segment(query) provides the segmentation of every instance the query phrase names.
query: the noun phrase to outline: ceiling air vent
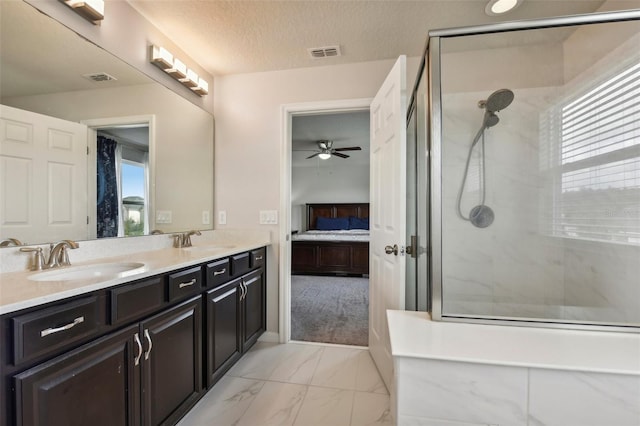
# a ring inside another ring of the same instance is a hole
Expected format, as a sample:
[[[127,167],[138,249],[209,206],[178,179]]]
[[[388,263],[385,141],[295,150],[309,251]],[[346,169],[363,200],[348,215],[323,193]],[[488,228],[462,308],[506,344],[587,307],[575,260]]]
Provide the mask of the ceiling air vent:
[[[102,72],[98,73],[86,74],[83,77],[96,82],[113,81],[117,80],[118,79],[106,73]]]
[[[326,46],[324,47],[311,48],[307,49],[312,59],[316,59],[341,56],[340,46]]]

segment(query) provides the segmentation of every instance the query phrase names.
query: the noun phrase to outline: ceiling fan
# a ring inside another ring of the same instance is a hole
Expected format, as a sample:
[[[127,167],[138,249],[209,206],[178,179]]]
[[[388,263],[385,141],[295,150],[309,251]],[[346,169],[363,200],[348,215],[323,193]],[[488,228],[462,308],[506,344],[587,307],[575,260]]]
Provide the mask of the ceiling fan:
[[[348,158],[351,156],[344,154],[342,154],[341,151],[357,151],[361,150],[361,147],[332,148],[333,141],[329,140],[321,140],[317,142],[319,150],[307,158],[308,160],[317,156],[321,159],[325,160],[330,158],[333,155],[337,157],[344,158]]]

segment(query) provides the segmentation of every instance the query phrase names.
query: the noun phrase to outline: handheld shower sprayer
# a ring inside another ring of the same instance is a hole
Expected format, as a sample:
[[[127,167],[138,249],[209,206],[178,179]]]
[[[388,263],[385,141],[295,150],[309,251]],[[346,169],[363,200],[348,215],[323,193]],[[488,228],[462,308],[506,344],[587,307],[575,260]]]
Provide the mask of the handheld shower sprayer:
[[[496,113],[508,107],[514,101],[514,93],[508,89],[499,89],[491,94],[486,100],[482,100],[478,102],[478,107],[485,110],[481,127],[474,138],[468,152],[464,174],[457,199],[457,211],[459,216],[463,219],[469,221],[476,227],[483,228],[490,226],[493,221],[495,216],[492,209],[485,204],[486,191],[485,190],[485,157],[484,140],[485,130],[498,124],[500,119]],[[468,174],[471,159],[474,147],[481,139],[480,168],[480,177],[479,181],[481,194],[480,199],[480,204],[472,208],[467,218],[461,211],[462,197]]]

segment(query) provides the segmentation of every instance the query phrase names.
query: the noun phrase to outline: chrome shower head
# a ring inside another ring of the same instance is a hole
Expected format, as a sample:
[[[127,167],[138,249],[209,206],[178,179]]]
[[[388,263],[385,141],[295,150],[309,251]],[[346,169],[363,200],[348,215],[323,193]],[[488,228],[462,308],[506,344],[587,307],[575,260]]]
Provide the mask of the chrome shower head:
[[[511,90],[507,89],[499,89],[491,94],[483,104],[483,106],[487,112],[493,113],[504,109],[510,105],[514,99],[514,94]]]
[[[483,125],[485,128],[489,128],[494,126],[499,123],[499,118],[495,113],[495,112],[490,111],[486,111],[484,115],[483,121]]]

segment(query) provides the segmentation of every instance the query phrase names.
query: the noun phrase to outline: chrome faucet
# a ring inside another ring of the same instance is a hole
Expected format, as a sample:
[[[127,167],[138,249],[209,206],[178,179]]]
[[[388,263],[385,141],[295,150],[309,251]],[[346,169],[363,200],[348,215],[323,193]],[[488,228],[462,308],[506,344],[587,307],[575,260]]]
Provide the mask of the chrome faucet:
[[[0,247],[7,247],[12,245],[19,246],[23,245],[18,239],[14,238],[9,238],[2,240],[0,243]]]
[[[201,235],[201,232],[197,230],[190,231],[178,234],[173,234],[170,236],[174,239],[173,246],[175,248],[190,247],[192,246],[191,237],[193,235]]]

